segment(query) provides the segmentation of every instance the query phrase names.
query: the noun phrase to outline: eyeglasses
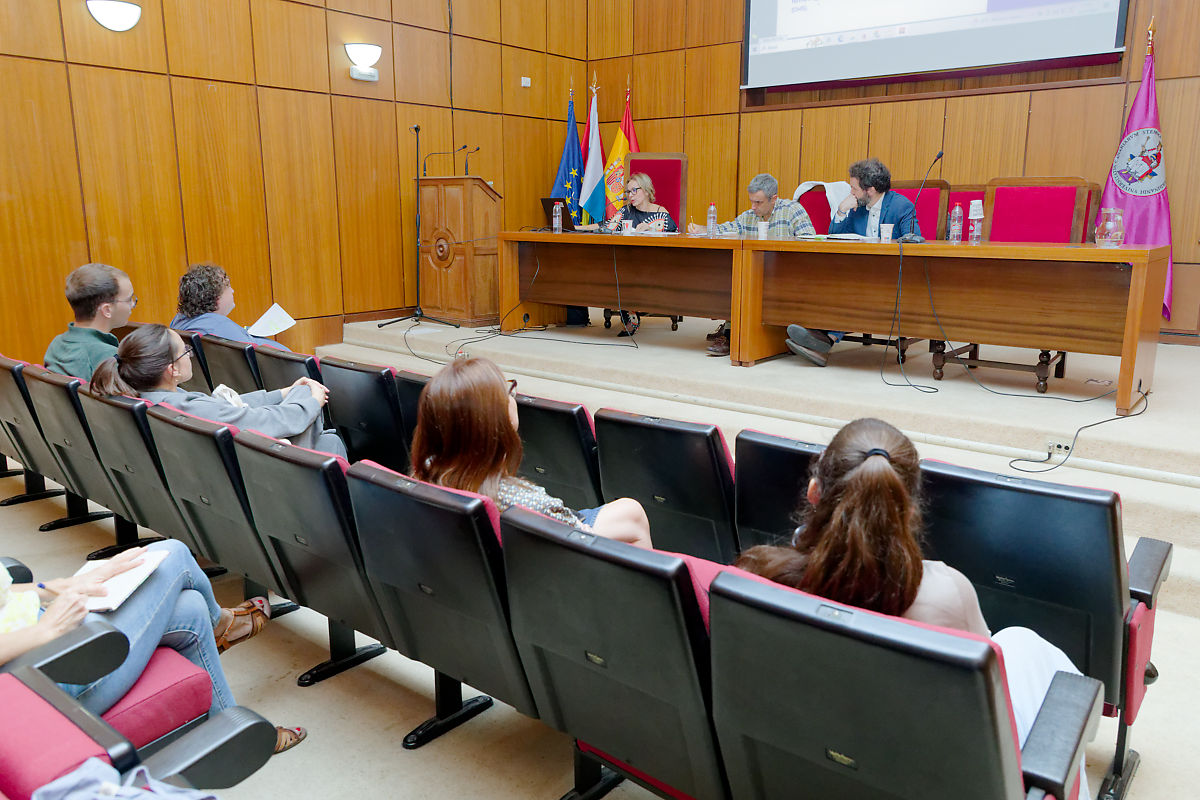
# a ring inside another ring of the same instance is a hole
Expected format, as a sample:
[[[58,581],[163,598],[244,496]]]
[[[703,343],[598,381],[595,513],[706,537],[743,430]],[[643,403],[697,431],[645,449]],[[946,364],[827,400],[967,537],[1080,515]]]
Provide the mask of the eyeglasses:
[[[632,196],[639,191],[643,191],[642,187],[638,186],[633,187],[627,187],[626,196]]]
[[[190,356],[194,352],[194,348],[191,346],[187,346],[182,353],[178,356],[172,359],[172,363],[180,360]]]
[[[517,379],[509,379],[507,382],[509,386],[508,391],[508,395],[515,398],[517,389]]]
[[[118,298],[112,302],[116,302],[129,303],[131,310],[136,308],[139,299],[135,292],[128,298]]]

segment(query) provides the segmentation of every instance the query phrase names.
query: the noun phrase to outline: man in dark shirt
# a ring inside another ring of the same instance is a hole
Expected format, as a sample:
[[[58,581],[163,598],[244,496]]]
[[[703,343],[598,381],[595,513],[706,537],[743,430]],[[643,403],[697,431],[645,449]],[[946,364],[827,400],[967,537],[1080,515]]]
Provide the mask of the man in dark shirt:
[[[44,366],[52,371],[88,380],[100,362],[116,353],[118,341],[111,331],[125,325],[138,301],[130,279],[123,271],[104,264],[90,263],[78,268],[68,275],[66,283],[66,297],[74,312],[75,322],[70,324],[67,331],[53,338],[44,356]]]

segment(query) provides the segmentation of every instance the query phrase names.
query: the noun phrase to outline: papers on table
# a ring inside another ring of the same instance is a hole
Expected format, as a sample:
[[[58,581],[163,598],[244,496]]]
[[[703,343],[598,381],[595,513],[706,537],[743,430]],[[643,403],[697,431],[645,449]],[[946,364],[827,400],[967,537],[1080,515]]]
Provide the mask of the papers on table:
[[[142,563],[104,582],[103,586],[107,591],[106,595],[89,597],[87,601],[87,610],[92,611],[110,611],[119,607],[146,579],[162,562],[168,554],[166,550],[149,550],[142,553]],[[100,560],[87,562],[74,574],[79,575],[86,574],[107,562]]]
[[[870,239],[855,233],[836,233],[827,235],[815,234],[805,234],[796,238],[806,240],[831,240],[854,241],[879,241],[876,239]]]
[[[265,337],[273,336],[294,326],[297,322],[276,302],[254,323],[247,328],[247,332],[254,336]]]

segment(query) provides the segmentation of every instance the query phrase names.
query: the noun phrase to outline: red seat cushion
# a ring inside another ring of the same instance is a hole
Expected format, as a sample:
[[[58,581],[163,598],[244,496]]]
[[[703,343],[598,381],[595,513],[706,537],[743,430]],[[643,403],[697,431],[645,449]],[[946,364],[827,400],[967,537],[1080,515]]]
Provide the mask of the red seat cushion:
[[[158,647],[137,682],[102,718],[139,748],[202,716],[209,711],[212,701],[212,684],[207,672],[189,661],[175,650],[165,647]]]
[[[663,158],[639,158],[637,154],[631,154],[629,161],[629,175],[640,172],[649,175],[655,191],[654,203],[663,206],[671,215],[679,227],[686,228],[681,222],[684,211],[681,207],[683,176],[683,163],[681,159]]]
[[[1072,230],[1077,192],[1076,186],[996,186],[989,240],[996,242],[1033,242],[1072,243]]]
[[[3,710],[4,723],[0,725],[0,793],[12,800],[27,800],[34,790],[74,769],[89,758],[98,757],[108,762],[104,750],[42,698],[10,674],[0,674],[0,706]]]
[[[903,188],[894,190],[911,201],[916,201],[916,215],[921,234],[926,239],[937,239],[940,220],[941,187],[926,186],[922,189],[918,188]],[[968,209],[964,207],[964,219]],[[920,197],[916,199],[919,191]]]
[[[797,200],[805,209],[814,227],[815,233],[819,235],[827,235],[831,221],[831,210],[824,186],[816,185]]]
[[[1128,631],[1128,649],[1126,661],[1124,723],[1132,726],[1135,720],[1146,692],[1145,671],[1150,660],[1155,621],[1156,609],[1151,609],[1142,603],[1137,601],[1129,614]]]

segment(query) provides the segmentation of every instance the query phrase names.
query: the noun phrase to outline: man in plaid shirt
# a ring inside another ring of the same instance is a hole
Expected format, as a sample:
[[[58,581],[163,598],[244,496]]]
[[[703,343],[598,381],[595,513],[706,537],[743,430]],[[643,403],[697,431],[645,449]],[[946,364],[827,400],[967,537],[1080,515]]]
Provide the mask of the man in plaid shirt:
[[[778,198],[778,182],[772,175],[764,173],[755,176],[747,186],[751,208],[739,214],[734,220],[719,224],[716,229],[718,234],[756,235],[759,221],[768,222],[768,235],[773,237],[810,235],[815,234],[815,229],[804,207],[799,202]],[[728,326],[723,322],[721,327],[709,337],[712,341],[707,354],[714,356],[728,356],[730,352]],[[707,228],[692,223],[688,228],[689,234],[704,234]]]

